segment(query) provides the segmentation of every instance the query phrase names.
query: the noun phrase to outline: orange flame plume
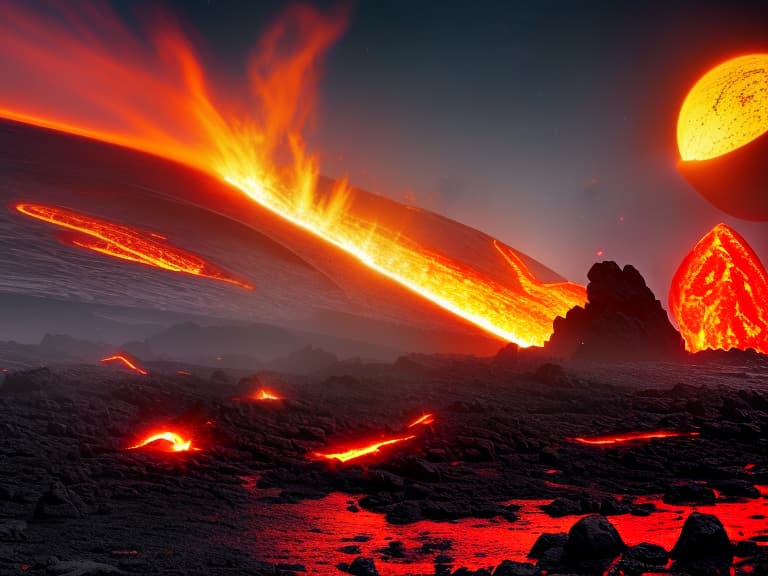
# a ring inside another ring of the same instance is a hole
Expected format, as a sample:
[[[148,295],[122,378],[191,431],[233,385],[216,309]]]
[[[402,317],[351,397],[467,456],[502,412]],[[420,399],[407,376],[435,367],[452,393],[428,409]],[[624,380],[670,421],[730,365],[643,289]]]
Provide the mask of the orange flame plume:
[[[435,419],[432,413],[426,413],[409,424],[407,427],[410,428],[420,425],[427,426],[435,423]]]
[[[150,448],[154,450],[165,452],[175,452],[198,451],[201,449],[192,446],[192,439],[185,439],[177,433],[170,431],[162,431],[148,436],[138,443],[127,448],[131,450],[143,448]]]
[[[64,242],[109,256],[166,270],[222,281],[252,290],[254,286],[233,278],[198,256],[157,240],[150,239],[141,232],[129,227],[98,219],[58,207],[29,203],[17,203],[14,208],[20,213],[74,232],[74,234],[59,237]]]
[[[553,319],[586,302],[585,288],[570,283],[542,284],[507,250],[496,247],[513,267],[509,283],[495,282],[477,269],[424,248],[398,231],[354,215],[352,192],[343,178],[327,196],[317,193],[319,166],[317,158],[307,153],[301,131],[313,112],[317,63],[346,27],[344,15],[325,15],[310,7],[294,7],[265,32],[248,70],[251,92],[246,104],[232,102],[226,89],[227,100],[214,93],[221,83],[209,82],[192,47],[176,27],[167,23],[155,33],[150,49],[100,4],[75,14],[64,2],[55,6],[63,13],[57,21],[20,4],[0,4],[0,53],[13,80],[0,86],[0,117],[81,135],[159,155],[216,175],[274,214],[355,257],[360,263],[494,336],[524,346],[541,345],[551,336]],[[287,160],[288,168],[276,168]]]
[[[652,431],[650,432],[624,433],[611,435],[587,437],[577,437],[573,438],[574,441],[582,444],[603,446],[601,445],[613,445],[622,443],[642,441],[657,439],[680,437],[691,437],[698,436],[699,432],[659,431]]]
[[[751,348],[768,355],[768,275],[758,257],[746,241],[730,227],[721,223],[716,226],[701,239],[683,260],[673,277],[669,296],[670,310],[677,321],[688,351],[697,352],[708,349],[743,349]]]
[[[379,453],[381,448],[398,443],[407,441],[415,438],[415,435],[394,438],[350,448],[339,452],[329,453],[323,453],[315,452],[313,456],[329,460],[337,460],[343,463],[355,459],[368,455]]]
[[[129,369],[138,373],[142,375],[146,375],[149,373],[147,371],[138,365],[132,360],[123,354],[118,354],[103,358],[99,361],[103,364],[106,364],[114,362],[120,363]]]
[[[259,401],[270,401],[281,400],[284,398],[273,391],[262,387],[255,391],[251,394],[251,399]]]

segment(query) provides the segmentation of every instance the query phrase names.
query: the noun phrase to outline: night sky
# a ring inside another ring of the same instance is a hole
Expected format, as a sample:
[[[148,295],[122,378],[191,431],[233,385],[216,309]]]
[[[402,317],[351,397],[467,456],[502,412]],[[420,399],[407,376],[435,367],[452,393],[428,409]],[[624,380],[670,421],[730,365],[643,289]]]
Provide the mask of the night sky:
[[[707,203],[677,174],[676,121],[681,100],[698,77],[719,61],[747,52],[768,51],[768,5],[764,2],[659,1],[651,2],[522,1],[480,2],[390,0],[340,3],[321,2],[321,8],[349,10],[348,30],[325,59],[317,120],[308,138],[327,176],[349,174],[352,185],[440,212],[497,237],[576,281],[585,282],[587,269],[595,260],[612,259],[637,266],[665,306],[670,278],[681,258],[704,233],[721,220],[730,224],[749,241],[764,261],[768,263],[768,223],[752,223],[730,218]],[[280,10],[282,3],[221,0],[164,2],[188,30],[194,30],[202,52],[227,75],[240,75],[261,31]],[[116,2],[119,12],[135,11],[138,3]]]

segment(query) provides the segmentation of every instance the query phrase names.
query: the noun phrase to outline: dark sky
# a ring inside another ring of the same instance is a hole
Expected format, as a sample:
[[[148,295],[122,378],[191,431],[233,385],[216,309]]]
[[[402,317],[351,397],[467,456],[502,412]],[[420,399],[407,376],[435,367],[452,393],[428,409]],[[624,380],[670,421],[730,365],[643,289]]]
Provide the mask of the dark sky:
[[[323,173],[336,177],[347,171],[353,185],[429,208],[494,235],[576,281],[585,282],[589,265],[599,258],[637,265],[665,306],[670,277],[687,250],[713,225],[725,220],[750,241],[764,262],[768,262],[768,223],[750,223],[727,217],[702,199],[676,172],[675,128],[678,109],[688,89],[707,68],[731,56],[752,51],[768,52],[768,2],[669,0],[626,2],[545,0],[488,2],[468,1],[369,0],[349,3],[349,29],[326,58],[322,77],[320,110],[309,142],[321,156]],[[280,10],[281,3],[219,0],[181,0],[165,3],[187,26],[197,30],[209,53],[237,73],[263,27]]]

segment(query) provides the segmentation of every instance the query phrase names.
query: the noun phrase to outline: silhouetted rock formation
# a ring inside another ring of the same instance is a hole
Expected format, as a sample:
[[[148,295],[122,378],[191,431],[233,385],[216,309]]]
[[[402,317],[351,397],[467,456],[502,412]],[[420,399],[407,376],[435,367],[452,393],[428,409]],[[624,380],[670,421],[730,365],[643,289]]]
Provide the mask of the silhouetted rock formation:
[[[554,332],[546,347],[547,351],[557,356],[591,360],[619,360],[664,359],[679,357],[684,354],[684,343],[680,335],[670,323],[666,312],[646,284],[640,273],[630,264],[622,270],[613,260],[594,264],[588,274],[590,282],[587,288],[588,301],[585,307],[574,307],[565,316],[554,319]]]

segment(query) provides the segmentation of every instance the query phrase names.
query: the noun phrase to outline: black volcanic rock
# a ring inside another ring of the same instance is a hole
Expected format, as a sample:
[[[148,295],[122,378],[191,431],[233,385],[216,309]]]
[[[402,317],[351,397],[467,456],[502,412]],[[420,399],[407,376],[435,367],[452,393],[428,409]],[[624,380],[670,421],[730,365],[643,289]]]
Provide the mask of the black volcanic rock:
[[[569,532],[565,550],[569,557],[577,560],[606,559],[618,556],[626,547],[615,527],[604,517],[599,515],[591,515],[583,518],[574,524]]]
[[[21,392],[38,391],[47,387],[50,383],[53,377],[49,368],[44,367],[23,371],[7,373],[3,385],[3,390],[9,392]]]
[[[686,520],[678,540],[670,553],[671,558],[682,561],[694,561],[711,558],[722,559],[731,559],[733,552],[733,547],[721,522],[716,516],[712,515],[693,512]]]
[[[559,357],[593,360],[615,361],[677,358],[684,354],[684,344],[680,335],[670,323],[666,312],[647,285],[640,273],[630,264],[621,269],[613,260],[594,264],[587,275],[590,281],[587,287],[588,303],[583,307],[573,307],[565,316],[554,319],[554,333],[545,347],[548,352]]]
[[[716,499],[715,492],[710,488],[696,484],[681,484],[672,487],[662,495],[662,501],[667,504],[698,505],[710,505],[715,503]]]
[[[508,560],[503,560],[496,568],[493,573],[493,576],[540,576],[541,571],[536,565],[527,563],[516,562]]]
[[[349,567],[349,573],[355,576],[377,576],[380,574],[377,570],[373,559],[364,557],[356,557]]]

